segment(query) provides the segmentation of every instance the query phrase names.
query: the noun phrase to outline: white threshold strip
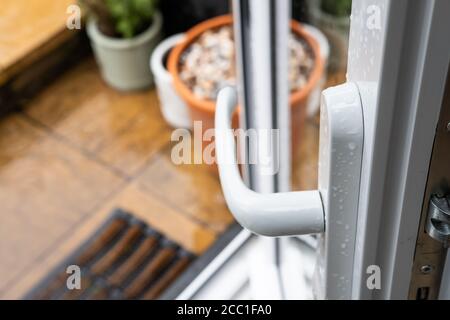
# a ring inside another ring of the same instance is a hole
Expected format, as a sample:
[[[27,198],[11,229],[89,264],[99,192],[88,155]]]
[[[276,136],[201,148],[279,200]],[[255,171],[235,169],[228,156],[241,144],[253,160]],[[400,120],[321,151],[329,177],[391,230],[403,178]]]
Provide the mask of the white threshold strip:
[[[225,249],[221,251],[214,260],[210,263],[208,265],[179,295],[175,300],[188,300],[193,298],[202,288],[208,281],[249,239],[253,234],[249,231],[244,229],[231,241]]]

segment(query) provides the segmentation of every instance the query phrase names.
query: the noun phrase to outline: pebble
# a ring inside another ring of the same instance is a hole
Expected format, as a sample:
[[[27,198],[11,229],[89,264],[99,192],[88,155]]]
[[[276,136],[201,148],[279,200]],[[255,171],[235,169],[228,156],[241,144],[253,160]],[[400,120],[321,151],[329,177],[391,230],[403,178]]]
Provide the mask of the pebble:
[[[199,99],[215,100],[220,89],[226,86],[236,84],[235,55],[235,50],[232,29],[229,25],[213,30],[209,30],[205,32],[182,54],[180,64],[180,76],[182,80]],[[306,41],[294,34],[291,34],[289,40],[289,82],[291,92],[301,89],[307,84],[310,74],[314,66],[314,55],[312,50],[309,46]]]

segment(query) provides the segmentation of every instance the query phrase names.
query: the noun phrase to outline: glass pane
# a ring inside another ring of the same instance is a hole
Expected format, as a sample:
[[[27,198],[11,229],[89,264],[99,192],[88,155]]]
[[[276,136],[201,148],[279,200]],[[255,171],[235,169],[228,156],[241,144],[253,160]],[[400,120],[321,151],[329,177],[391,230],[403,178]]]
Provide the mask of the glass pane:
[[[299,134],[298,142],[293,149],[293,190],[317,189],[318,154],[320,93],[324,89],[346,82],[351,7],[352,0],[292,0],[292,13],[293,19],[300,22],[313,40],[319,45],[320,57],[324,63],[324,68],[320,76],[320,80],[310,94],[306,112],[306,119],[300,133],[293,132],[293,136]]]

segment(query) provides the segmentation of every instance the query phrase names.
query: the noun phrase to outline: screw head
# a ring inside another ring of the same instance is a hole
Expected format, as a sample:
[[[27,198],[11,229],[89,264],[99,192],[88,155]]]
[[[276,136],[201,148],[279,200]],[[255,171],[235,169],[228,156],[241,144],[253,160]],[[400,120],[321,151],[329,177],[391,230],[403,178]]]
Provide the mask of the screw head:
[[[434,267],[430,265],[425,265],[420,267],[420,270],[422,274],[429,274],[433,271]]]
[[[443,192],[439,191],[435,194],[436,198],[441,199],[443,199],[445,196]]]

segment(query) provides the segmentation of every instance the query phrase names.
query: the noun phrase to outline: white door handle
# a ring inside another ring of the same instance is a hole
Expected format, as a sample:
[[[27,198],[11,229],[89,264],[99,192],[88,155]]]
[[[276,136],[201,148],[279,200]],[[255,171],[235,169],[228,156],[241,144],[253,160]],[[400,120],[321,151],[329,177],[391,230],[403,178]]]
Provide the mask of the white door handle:
[[[314,278],[316,297],[321,299],[349,297],[351,291],[350,278],[353,268],[353,256],[357,246],[357,225],[361,175],[365,174],[362,166],[364,153],[369,149],[370,137],[365,137],[364,123],[370,126],[377,94],[376,85],[369,83],[347,83],[323,91],[321,103],[319,169],[318,191],[265,194],[256,193],[248,188],[242,180],[237,165],[234,135],[231,129],[231,119],[237,103],[236,91],[228,87],[219,93],[216,111],[216,151],[221,182],[226,201],[231,212],[242,226],[257,234],[268,236],[285,236],[320,233],[318,250],[317,271]]]
[[[229,87],[221,90],[218,96],[215,119],[216,139],[216,151],[221,184],[228,207],[238,222],[253,233],[265,236],[287,236],[322,233],[325,229],[325,222],[323,204],[319,191],[310,191],[264,194],[255,192],[247,187],[242,180],[239,170],[236,154],[235,136],[232,130],[232,116],[237,104],[237,97],[235,89]]]

